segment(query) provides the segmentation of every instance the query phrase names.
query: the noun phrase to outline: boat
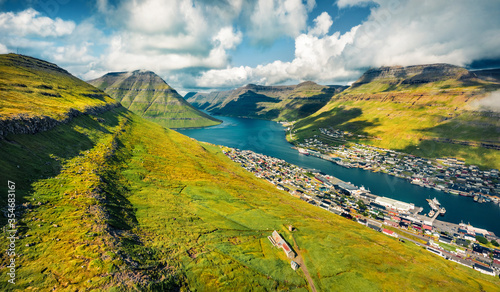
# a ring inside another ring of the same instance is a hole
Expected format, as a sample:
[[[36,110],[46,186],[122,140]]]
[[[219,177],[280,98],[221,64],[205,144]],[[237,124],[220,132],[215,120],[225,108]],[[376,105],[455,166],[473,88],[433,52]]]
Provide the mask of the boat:
[[[438,201],[436,197],[431,201],[437,206],[440,206],[440,202]]]
[[[478,195],[475,195],[473,199],[476,203],[477,202],[479,197]]]
[[[446,209],[444,207],[439,210],[441,216],[442,216],[446,213]]]
[[[308,150],[302,148],[298,148],[299,153],[305,155],[309,155],[309,154]]]
[[[429,204],[432,210],[437,210],[439,209],[439,205],[436,205],[434,201],[429,199],[426,199],[426,200]]]
[[[435,214],[434,210],[431,210],[428,215],[428,216],[432,218]]]

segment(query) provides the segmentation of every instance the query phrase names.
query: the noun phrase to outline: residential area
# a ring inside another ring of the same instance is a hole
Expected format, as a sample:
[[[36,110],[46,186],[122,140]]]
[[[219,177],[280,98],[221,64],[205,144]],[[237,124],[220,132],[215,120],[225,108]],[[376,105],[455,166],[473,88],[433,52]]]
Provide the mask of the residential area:
[[[419,214],[423,208],[412,204],[372,194],[367,190],[342,181],[332,176],[323,174],[311,169],[305,169],[289,163],[283,160],[250,151],[223,147],[223,152],[232,160],[256,176],[264,179],[278,188],[310,204],[331,212],[350,220],[352,220],[404,242],[412,242],[435,254],[490,275],[495,276],[500,273],[500,257],[499,238],[492,232],[465,224],[454,224],[438,220],[434,217]]]
[[[391,150],[360,144],[353,144],[349,147],[343,145],[331,146],[323,142],[316,136],[298,144],[299,150],[302,154],[316,156],[333,162],[339,165],[350,168],[354,167],[384,173],[409,180],[413,184],[457,195],[472,197],[478,203],[493,201],[500,204],[500,191],[499,170],[495,169],[487,170],[481,170],[475,165],[466,166],[464,161],[453,158],[427,159]],[[320,128],[322,137],[327,137],[337,142],[346,142],[346,137],[350,137],[354,134],[334,129]]]

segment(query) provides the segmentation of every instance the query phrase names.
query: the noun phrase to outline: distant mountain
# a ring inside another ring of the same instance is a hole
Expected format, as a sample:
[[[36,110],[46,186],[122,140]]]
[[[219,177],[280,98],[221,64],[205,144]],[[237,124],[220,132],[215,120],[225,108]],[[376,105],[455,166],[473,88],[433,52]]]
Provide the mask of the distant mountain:
[[[238,116],[274,120],[294,120],[305,117],[313,113],[325,105],[333,95],[338,93],[348,87],[344,86],[324,86],[308,81],[297,85],[279,86],[265,86],[250,84],[233,90],[225,91],[219,91],[208,93],[198,93],[190,96],[187,101],[198,108],[207,110],[215,114],[230,116]]]
[[[487,81],[500,82],[500,68],[496,68],[498,69],[491,69],[477,70],[473,71],[474,74],[480,78]]]
[[[197,92],[188,92],[183,98],[186,100],[191,97],[197,94]]]
[[[215,119],[193,107],[188,103],[171,87],[160,77],[152,71],[137,70],[132,72],[117,72],[109,73],[99,78],[87,82],[103,90],[116,100],[120,101],[123,106],[135,113],[168,128],[178,128],[201,127],[209,126],[219,124],[219,120]]]
[[[332,97],[328,104],[314,114],[297,122],[295,139],[300,140],[320,134],[319,128],[333,128],[351,132],[355,134],[353,141],[406,152],[425,157],[437,157],[450,156],[465,158],[467,162],[489,167],[500,168],[500,160],[496,148],[500,147],[500,116],[498,112],[479,110],[480,102],[492,92],[500,89],[500,84],[492,79],[486,80],[477,77],[485,75],[456,66],[445,64],[433,64],[403,67],[398,66],[369,69],[348,89]]]
[[[363,74],[359,80],[352,84],[352,89],[367,84],[377,82],[382,84],[397,85],[416,85],[449,80],[459,80],[463,81],[477,77],[476,75],[468,71],[467,69],[452,65],[446,64],[432,64],[428,65],[419,65],[403,67],[398,66],[374,68],[367,71]]]

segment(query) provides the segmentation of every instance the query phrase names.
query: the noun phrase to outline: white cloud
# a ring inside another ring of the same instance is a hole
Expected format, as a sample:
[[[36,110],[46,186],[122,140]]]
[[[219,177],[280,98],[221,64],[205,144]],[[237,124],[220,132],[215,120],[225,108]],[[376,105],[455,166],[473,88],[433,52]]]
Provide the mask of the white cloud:
[[[31,36],[29,35],[45,37],[58,37],[71,34],[75,28],[75,23],[72,21],[65,21],[59,18],[53,19],[41,16],[39,12],[31,8],[17,13],[7,12],[0,13],[0,31],[4,34],[10,34],[18,36]]]
[[[481,110],[486,111],[491,111],[500,112],[500,91],[496,91],[492,92],[482,99],[471,103],[471,107]]]
[[[253,43],[263,45],[270,45],[277,39],[283,36],[297,37],[306,27],[307,17],[307,12],[314,6],[311,0],[304,4],[301,0],[258,0],[258,1],[250,16],[250,24],[248,27],[248,35]]]
[[[224,49],[234,49],[242,40],[242,33],[238,31],[239,32],[234,32],[233,28],[229,26],[228,27],[224,27],[220,29],[220,30],[214,38],[213,36],[213,41],[215,42],[216,46],[219,46]]]
[[[352,6],[354,6],[367,5],[365,4],[376,2],[372,0],[337,0],[337,1],[336,5],[340,8],[344,8]]]
[[[240,85],[261,81],[265,84],[271,84],[293,80],[312,80],[325,83],[344,83],[355,80],[369,67],[439,63],[447,63],[464,66],[475,60],[489,58],[500,58],[500,38],[494,36],[500,35],[500,5],[494,1],[477,3],[465,0],[454,1],[452,6],[448,1],[440,0],[429,1],[409,0],[382,0],[370,1],[343,0],[336,2],[339,7],[362,5],[373,1],[378,5],[371,8],[371,13],[367,20],[342,35],[338,32],[327,34],[331,26],[329,14],[324,13],[316,18],[314,27],[309,29],[308,33],[299,34],[295,39],[295,59],[290,62],[274,62],[252,68],[244,67],[207,71],[195,80],[206,88],[210,79],[220,87],[231,86],[239,81]],[[227,84],[217,78],[229,78]],[[232,78],[233,74],[240,78]]]
[[[329,30],[333,23],[332,19],[328,13],[326,12],[321,13],[315,20],[314,18],[315,27],[309,30],[309,34],[317,36],[322,36],[328,33]]]
[[[7,47],[3,44],[0,43],[0,54],[4,54],[9,53],[9,51]]]

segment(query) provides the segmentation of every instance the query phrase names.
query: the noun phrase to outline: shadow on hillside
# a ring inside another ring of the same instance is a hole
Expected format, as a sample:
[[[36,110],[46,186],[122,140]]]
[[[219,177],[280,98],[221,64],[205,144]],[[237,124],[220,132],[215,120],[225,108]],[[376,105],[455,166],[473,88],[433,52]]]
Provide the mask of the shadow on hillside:
[[[338,107],[328,111],[326,111],[312,118],[307,118],[301,121],[297,126],[297,128],[306,127],[312,124],[313,128],[329,128],[338,129],[351,132],[357,135],[368,135],[368,133],[364,131],[368,128],[378,126],[378,123],[365,120],[361,120],[351,121],[361,116],[362,116],[362,110],[359,108],[354,108],[346,109],[343,107]]]
[[[274,103],[278,103],[280,100],[272,98],[262,94],[259,94],[250,90],[239,96],[238,100],[233,100],[228,103],[223,107],[217,110],[218,111],[213,113],[217,115],[235,116],[254,117],[258,117],[257,113],[265,108],[258,104],[262,102]],[[267,118],[272,119],[278,117],[277,116],[270,116]]]
[[[0,140],[0,165],[2,165],[2,171],[0,174],[0,180],[5,181],[9,180],[14,182],[16,186],[16,205],[20,205],[28,200],[26,197],[33,191],[32,185],[38,181],[54,177],[60,174],[65,162],[72,159],[81,153],[91,149],[95,146],[95,142],[92,141],[87,134],[92,129],[93,133],[89,135],[99,135],[110,134],[110,131],[103,126],[117,126],[119,121],[118,118],[119,113],[115,112],[112,114],[108,114],[92,117],[86,115],[74,118],[70,123],[58,125],[53,129],[35,134],[11,134],[6,136],[4,140]],[[5,191],[1,197],[7,201]]]

